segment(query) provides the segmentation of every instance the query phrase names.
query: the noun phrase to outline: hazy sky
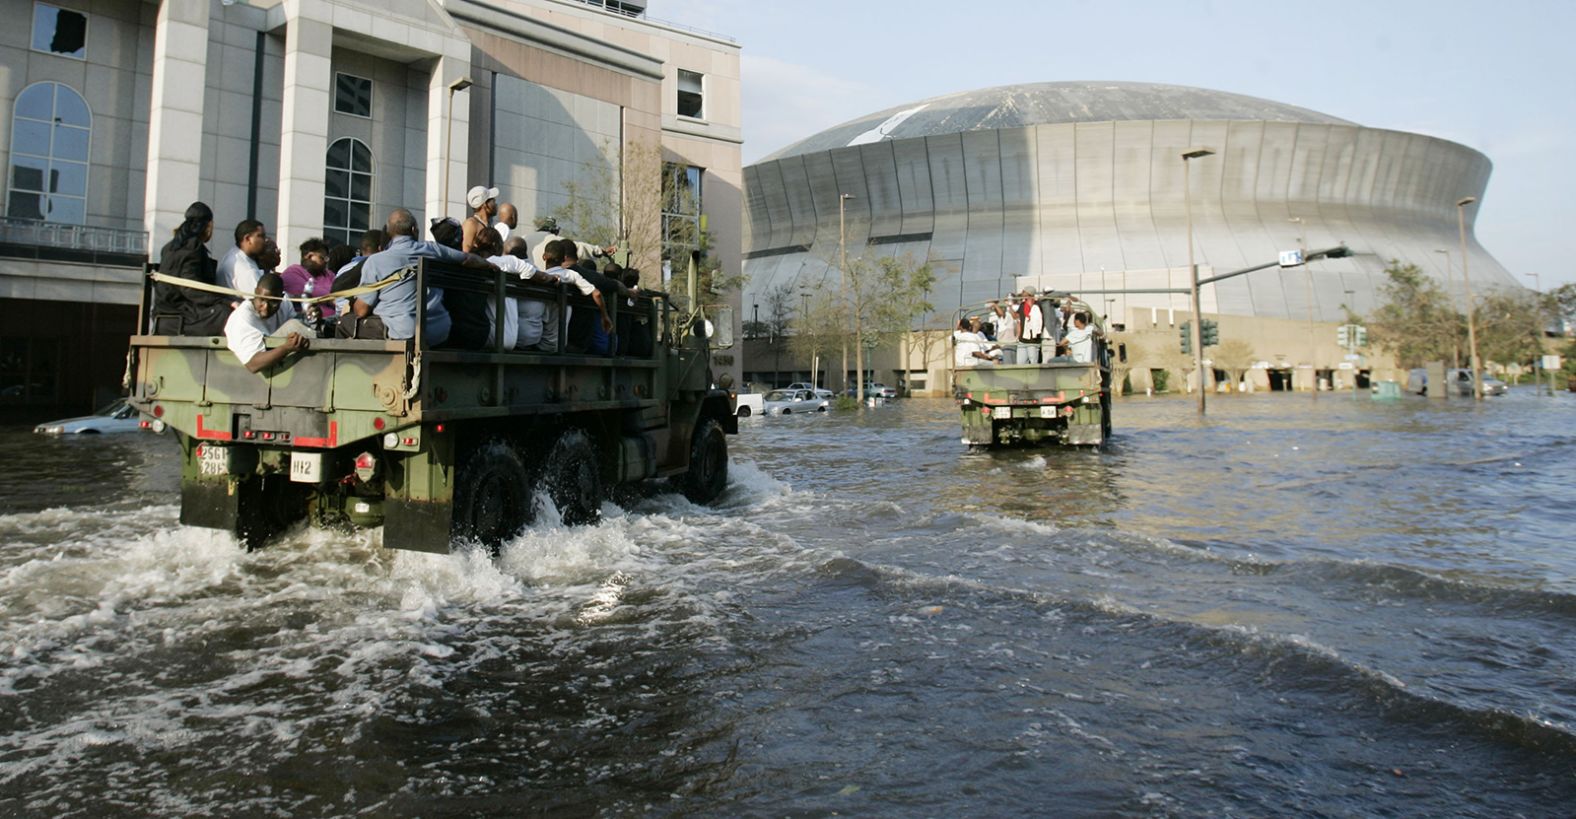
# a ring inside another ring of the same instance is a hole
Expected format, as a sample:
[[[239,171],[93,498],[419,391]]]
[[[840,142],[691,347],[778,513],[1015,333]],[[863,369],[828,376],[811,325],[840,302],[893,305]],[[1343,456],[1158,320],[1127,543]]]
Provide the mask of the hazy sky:
[[[650,17],[726,34],[742,44],[745,164],[821,129],[894,105],[953,92],[1029,81],[1118,80],[1187,85],[1240,93],[1305,107],[1364,125],[1432,135],[1465,144],[1487,155],[1495,165],[1477,221],[1477,235],[1486,248],[1530,287],[1526,273],[1540,273],[1542,287],[1576,280],[1569,240],[1576,240],[1576,57],[1576,2],[1499,0],[1474,3],[1321,0],[1187,3],[907,0],[650,0]]]

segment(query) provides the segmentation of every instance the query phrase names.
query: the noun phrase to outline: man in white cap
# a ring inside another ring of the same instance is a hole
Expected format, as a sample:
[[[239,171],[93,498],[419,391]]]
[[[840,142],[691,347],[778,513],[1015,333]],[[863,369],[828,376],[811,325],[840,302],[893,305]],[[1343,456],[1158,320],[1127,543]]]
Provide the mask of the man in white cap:
[[[473,212],[463,223],[462,248],[465,252],[472,252],[475,246],[476,233],[483,228],[491,226],[491,218],[497,212],[496,198],[499,194],[499,189],[495,187],[475,186],[467,192],[467,203]]]

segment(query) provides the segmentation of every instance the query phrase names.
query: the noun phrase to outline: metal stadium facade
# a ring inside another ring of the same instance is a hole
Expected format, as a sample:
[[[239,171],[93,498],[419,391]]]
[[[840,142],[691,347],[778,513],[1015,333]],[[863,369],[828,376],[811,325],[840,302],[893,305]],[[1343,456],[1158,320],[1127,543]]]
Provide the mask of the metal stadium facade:
[[[1393,258],[1418,264],[1460,299],[1462,290],[1456,202],[1467,195],[1482,199],[1492,165],[1485,155],[1463,145],[1423,135],[1368,127],[1282,103],[1209,90],[1156,84],[1081,82],[1008,86],[944,96],[883,111],[823,131],[772,154],[744,170],[746,309],[783,284],[812,289],[836,275],[842,198],[848,256],[905,255],[935,261],[941,274],[934,300],[939,314],[1029,284],[1077,293],[1187,287],[1187,207],[1182,152],[1201,146],[1215,155],[1191,161],[1191,208],[1201,277],[1274,261],[1279,251],[1347,244],[1354,257],[1319,261],[1293,276],[1271,270],[1209,285],[1202,293],[1205,313],[1328,322],[1341,319],[1343,303],[1360,313],[1376,307],[1385,265]],[[1520,285],[1469,233],[1470,271],[1474,292]],[[1186,296],[1170,294],[1100,296],[1117,318],[1186,307]],[[1479,205],[1466,208],[1468,230]]]

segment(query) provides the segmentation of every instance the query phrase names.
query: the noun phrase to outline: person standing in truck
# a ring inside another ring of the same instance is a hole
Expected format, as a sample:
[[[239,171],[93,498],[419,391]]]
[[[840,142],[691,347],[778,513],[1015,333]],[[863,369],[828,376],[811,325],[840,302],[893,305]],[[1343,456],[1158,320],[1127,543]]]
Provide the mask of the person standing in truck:
[[[235,244],[221,257],[217,265],[216,280],[219,285],[248,293],[253,292],[263,271],[259,267],[257,260],[264,250],[268,239],[264,224],[254,219],[246,219],[238,223],[234,231]],[[230,300],[237,301],[237,297]]]
[[[1039,364],[1041,360],[1041,344],[1045,327],[1043,315],[1036,299],[1037,294],[1034,288],[1028,287],[1021,292],[1022,302],[1019,309],[1021,324],[1019,332],[1017,363],[1032,364]]]

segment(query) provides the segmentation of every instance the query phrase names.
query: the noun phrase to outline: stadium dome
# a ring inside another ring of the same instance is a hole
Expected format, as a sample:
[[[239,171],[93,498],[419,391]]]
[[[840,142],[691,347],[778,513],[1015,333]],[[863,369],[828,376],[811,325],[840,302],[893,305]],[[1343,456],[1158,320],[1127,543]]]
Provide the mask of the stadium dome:
[[[1204,288],[1205,313],[1321,321],[1342,320],[1344,304],[1363,314],[1377,306],[1389,259],[1413,262],[1463,299],[1455,202],[1467,195],[1482,200],[1492,165],[1484,154],[1459,144],[1419,134],[1371,128],[1297,106],[1207,89],[1129,82],[1061,82],[1006,86],[947,95],[875,112],[802,139],[745,169],[745,303],[764,303],[772,288],[816,286],[835,273],[842,201],[849,255],[905,255],[932,261],[940,273],[934,301],[940,313],[1029,284],[1110,300],[1118,322],[1140,310],[1187,307],[1184,295],[1103,292],[1187,286],[1187,209],[1191,203],[1201,277],[1270,262],[1283,250],[1348,245],[1355,257],[1319,261],[1300,271],[1252,273]],[[1474,291],[1521,285],[1469,235],[1470,269]],[[1215,155],[1191,161],[1191,193],[1184,189],[1183,151],[1208,147]]]
[[[941,96],[880,111],[828,129],[773,153],[767,160],[831,149],[878,139],[903,139],[999,128],[1014,128],[1060,123],[1150,120],[1247,120],[1348,125],[1352,123],[1311,110],[1244,95],[1183,86],[1125,82],[1049,82],[996,87]]]

